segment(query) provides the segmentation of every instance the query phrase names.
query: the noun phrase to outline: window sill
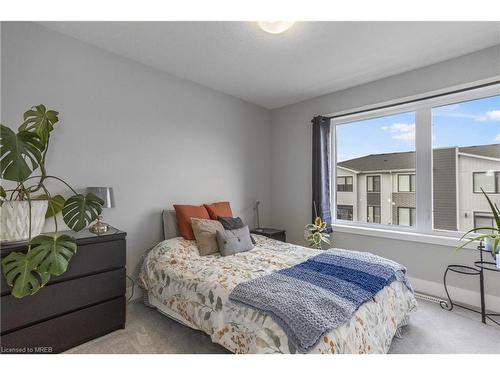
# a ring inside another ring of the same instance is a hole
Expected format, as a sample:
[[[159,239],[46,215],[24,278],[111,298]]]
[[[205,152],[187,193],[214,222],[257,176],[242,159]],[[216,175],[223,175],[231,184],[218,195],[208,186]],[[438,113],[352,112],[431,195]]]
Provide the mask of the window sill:
[[[438,234],[427,234],[414,232],[393,230],[382,228],[376,228],[365,226],[333,223],[332,226],[333,232],[347,233],[352,234],[398,240],[422,243],[445,246],[456,248],[467,241],[465,240],[460,241],[458,237],[449,236]],[[470,249],[475,250],[477,246],[473,243],[463,247],[466,249]]]

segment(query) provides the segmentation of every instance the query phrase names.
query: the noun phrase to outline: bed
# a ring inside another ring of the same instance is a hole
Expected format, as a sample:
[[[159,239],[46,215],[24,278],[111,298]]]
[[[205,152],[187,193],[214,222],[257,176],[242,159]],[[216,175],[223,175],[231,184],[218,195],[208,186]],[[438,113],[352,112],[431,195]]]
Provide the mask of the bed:
[[[231,291],[240,284],[298,264],[321,253],[321,251],[278,241],[255,234],[256,244],[254,250],[225,257],[219,255],[199,256],[195,241],[186,240],[178,236],[175,226],[175,215],[168,211],[164,215],[165,239],[146,254],[139,276],[139,285],[144,289],[148,304],[154,307],[164,314],[192,328],[206,332],[212,340],[234,353],[297,353],[297,349],[289,341],[285,333],[267,313],[228,299]],[[416,309],[417,305],[413,292],[400,281],[395,281],[386,286],[369,301],[360,306],[350,320],[325,334],[308,353],[387,353],[394,337],[400,334],[400,329],[408,323],[410,313]]]

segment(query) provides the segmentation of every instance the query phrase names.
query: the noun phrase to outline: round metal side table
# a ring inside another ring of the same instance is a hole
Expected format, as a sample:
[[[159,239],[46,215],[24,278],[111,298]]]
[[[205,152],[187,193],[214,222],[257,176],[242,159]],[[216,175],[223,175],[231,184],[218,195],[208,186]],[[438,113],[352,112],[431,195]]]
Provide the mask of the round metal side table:
[[[474,266],[460,265],[448,265],[443,277],[444,288],[448,299],[440,302],[440,306],[444,309],[451,311],[455,306],[480,314],[482,318],[482,322],[486,324],[486,321],[489,320],[500,327],[500,322],[492,317],[500,317],[500,313],[486,311],[485,298],[484,271],[500,273],[500,269],[497,268],[495,263],[493,262],[484,261],[483,256],[483,252],[490,252],[485,250],[481,242],[477,249],[480,254],[480,260],[474,262]],[[473,308],[456,303],[451,298],[447,286],[447,277],[449,272],[472,276],[479,276],[479,280],[481,304],[481,310],[477,310]]]

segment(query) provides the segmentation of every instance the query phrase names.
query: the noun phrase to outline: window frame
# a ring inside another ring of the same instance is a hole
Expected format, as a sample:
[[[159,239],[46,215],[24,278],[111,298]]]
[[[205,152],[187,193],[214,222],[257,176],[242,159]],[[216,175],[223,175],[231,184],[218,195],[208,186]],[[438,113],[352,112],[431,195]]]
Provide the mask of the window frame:
[[[397,192],[408,193],[415,193],[416,191],[416,185],[415,187],[416,179],[416,173],[398,173],[397,176]],[[409,180],[409,190],[407,191],[400,190],[400,177],[403,176],[408,176]],[[412,177],[412,176],[414,176],[413,180]],[[412,184],[412,180],[414,181]]]
[[[476,218],[480,217],[484,218],[491,219],[492,223],[492,228],[496,227],[495,226],[495,222],[494,217],[491,213],[483,211],[473,211],[473,218],[474,228],[477,228],[478,226],[476,220]]]
[[[376,224],[357,221],[345,221],[336,218],[336,191],[331,192],[332,224],[337,230],[343,230],[348,233],[368,234],[374,230],[378,233],[385,233],[396,238],[404,237],[413,238],[428,238],[430,242],[448,243],[447,240],[439,241],[434,240],[442,237],[453,238],[460,238],[464,232],[433,229],[433,191],[432,160],[433,156],[432,137],[432,109],[438,107],[500,95],[500,84],[491,84],[487,81],[480,81],[466,85],[458,86],[385,102],[376,103],[368,106],[352,108],[325,115],[332,117],[330,122],[332,129],[331,134],[332,150],[337,150],[336,126],[364,120],[410,112],[415,112],[415,151],[416,157],[415,164],[416,224],[411,227],[399,227],[395,225]],[[333,182],[332,186],[336,186],[336,180],[337,156],[335,151],[330,154],[330,177]],[[447,92],[459,90],[464,91],[449,93]],[[472,87],[481,84],[485,87]]]
[[[401,209],[405,209],[409,210],[409,221],[410,225],[408,226],[402,226],[405,227],[413,227],[415,223],[413,221],[415,220],[411,219],[415,216],[416,218],[416,215],[412,215],[412,209],[416,214],[416,207],[409,207],[399,206],[396,211],[397,213],[397,225],[400,226],[400,211]]]
[[[371,174],[366,176],[366,192],[369,193],[381,193],[381,175],[379,174]],[[371,178],[372,178],[372,185],[374,188],[375,184],[375,178],[378,178],[379,191],[373,190],[368,190],[368,179]]]
[[[347,205],[343,204],[345,205],[339,205],[336,207],[337,211],[340,207],[340,209],[348,210],[350,209],[353,220],[345,220],[347,221],[352,222],[354,219],[354,206],[352,205]],[[344,220],[346,219],[342,219]]]
[[[370,224],[381,224],[381,206],[371,205],[367,205],[367,220],[366,222]],[[368,221],[370,208],[374,209],[373,210],[373,215],[374,221],[370,222]],[[375,209],[378,208],[379,212],[379,216],[378,214],[379,222],[375,221],[375,219],[377,216],[375,213]]]
[[[344,184],[337,184],[337,192],[353,192],[353,176],[337,176],[337,178],[344,178]],[[339,186],[343,186],[343,190],[339,190]],[[351,182],[349,185],[347,182],[347,181],[349,178]],[[350,185],[350,190],[346,189],[346,187],[349,187]]]
[[[485,191],[485,193],[490,194],[500,194],[500,188],[499,177],[496,176],[500,176],[500,171],[493,171],[492,170],[493,174],[494,191]],[[477,191],[476,192],[475,185],[475,176],[478,174],[485,174],[489,172],[490,171],[480,171],[478,172],[472,172],[472,188],[473,194],[482,194],[481,190]]]

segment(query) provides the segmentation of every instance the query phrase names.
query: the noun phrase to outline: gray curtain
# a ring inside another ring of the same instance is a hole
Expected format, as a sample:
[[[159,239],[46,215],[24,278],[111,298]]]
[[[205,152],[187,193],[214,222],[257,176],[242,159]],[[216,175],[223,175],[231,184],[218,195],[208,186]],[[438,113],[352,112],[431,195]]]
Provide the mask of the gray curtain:
[[[330,118],[319,116],[315,116],[312,121],[313,126],[312,137],[312,221],[319,215],[327,224],[328,231],[331,231],[330,183],[330,155],[331,151],[330,122]]]

